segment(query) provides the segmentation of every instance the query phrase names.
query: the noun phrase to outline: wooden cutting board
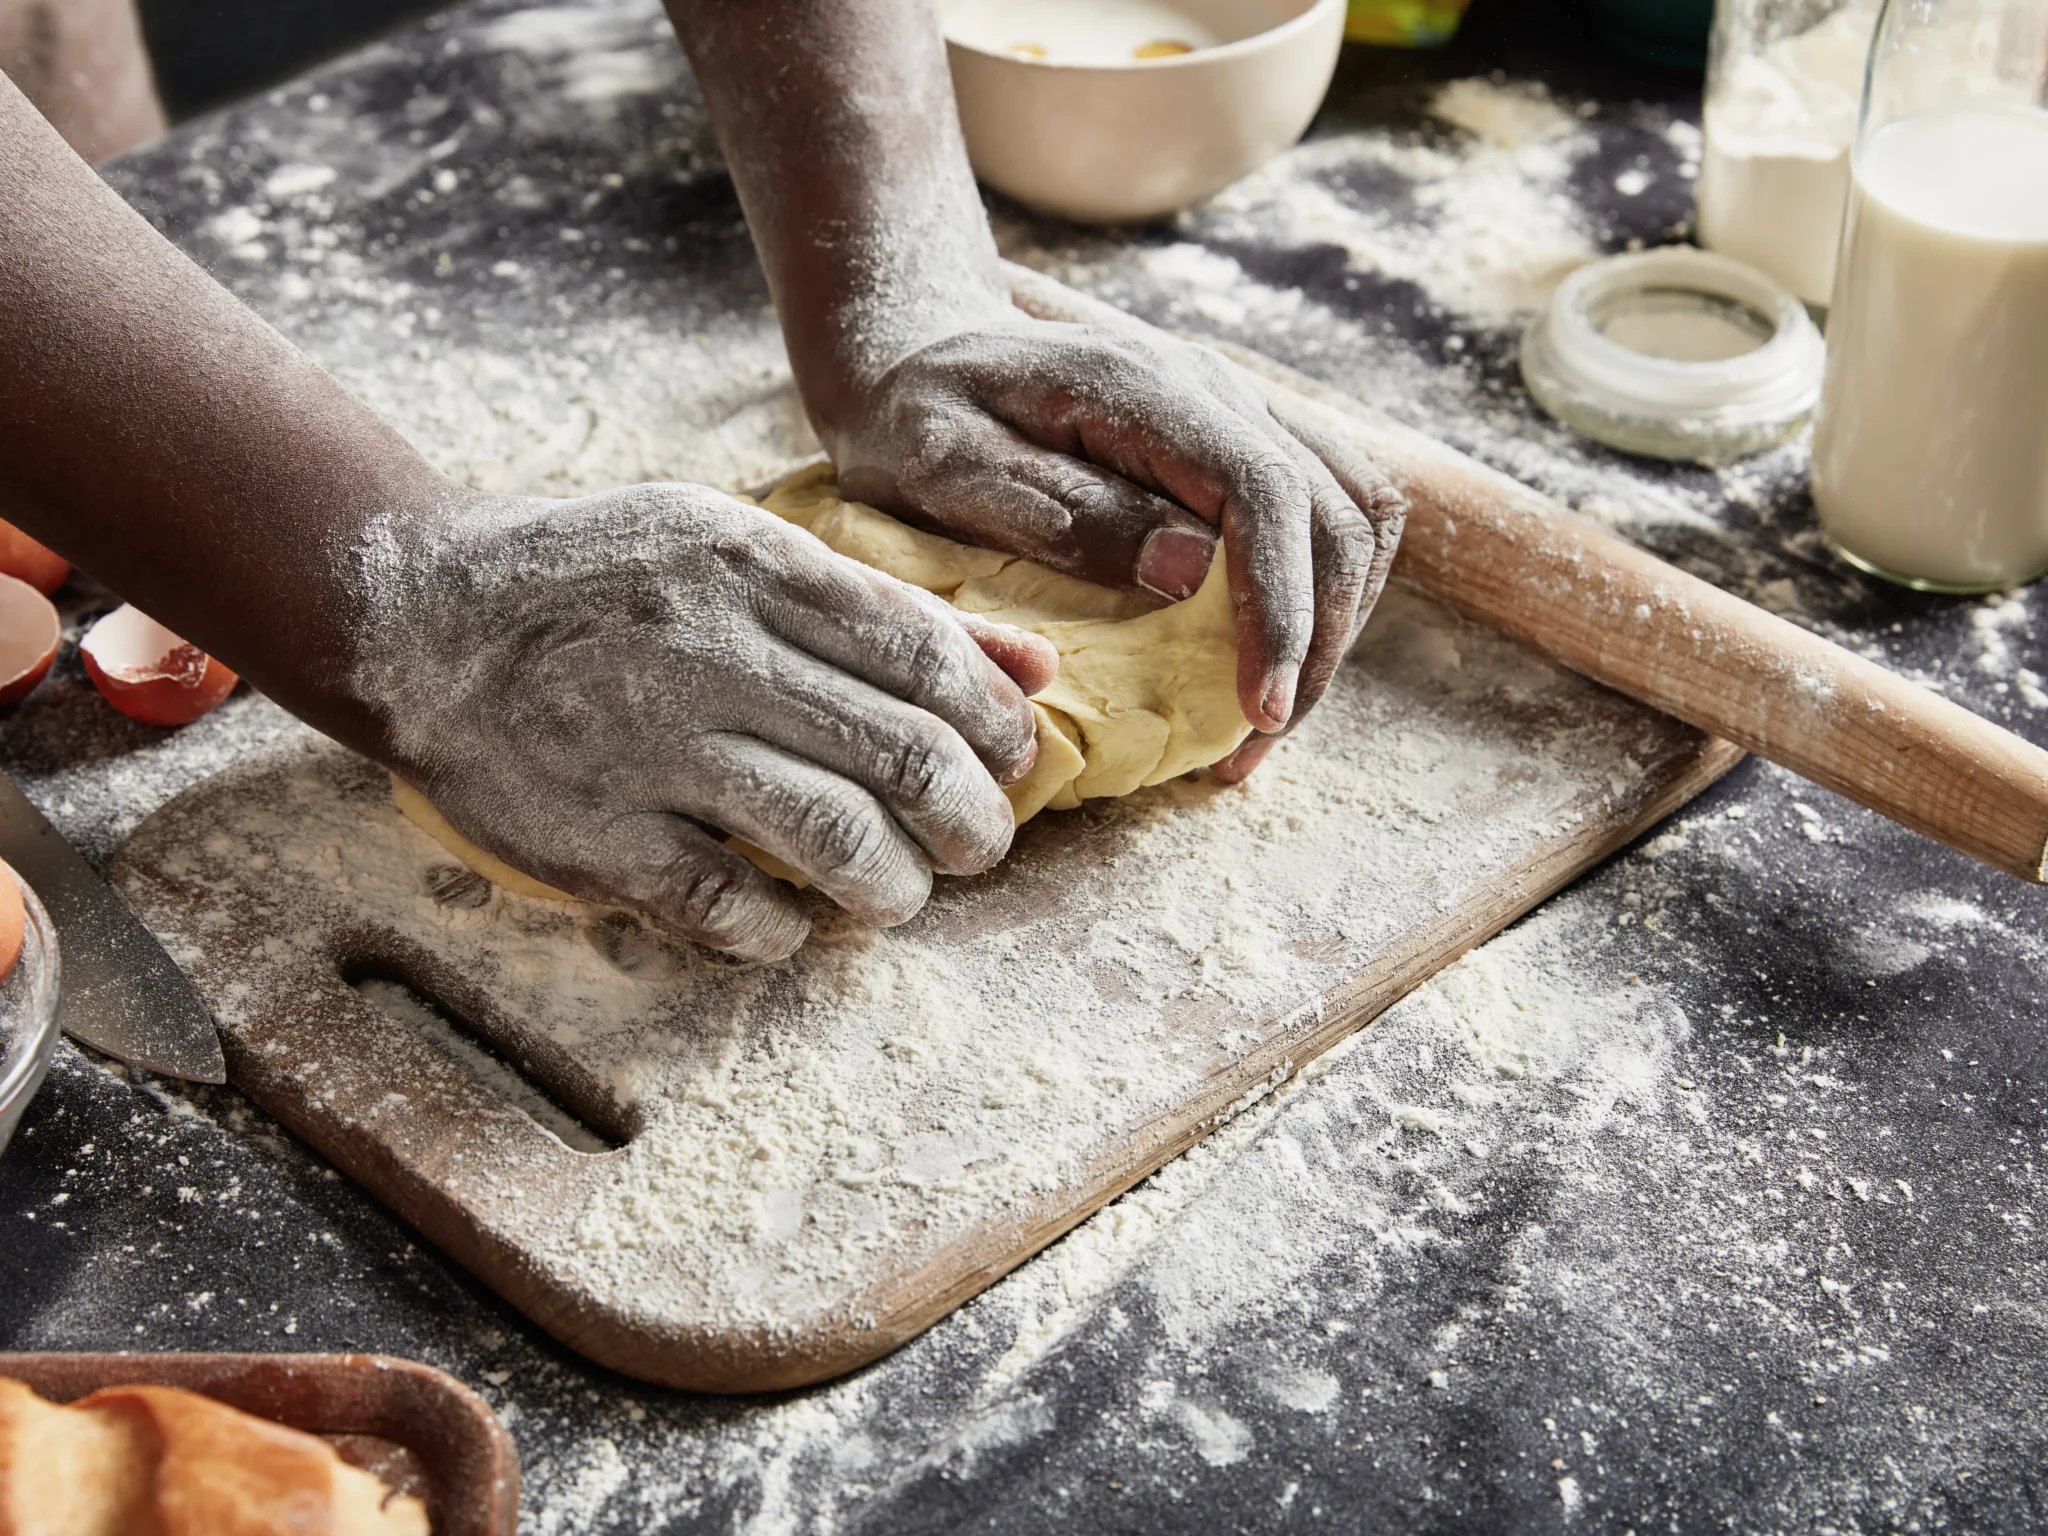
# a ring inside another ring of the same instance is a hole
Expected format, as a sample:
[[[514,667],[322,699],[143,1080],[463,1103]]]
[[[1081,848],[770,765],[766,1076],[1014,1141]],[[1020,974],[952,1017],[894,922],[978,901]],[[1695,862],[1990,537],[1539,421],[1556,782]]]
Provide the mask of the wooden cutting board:
[[[1186,780],[1035,821],[991,875],[944,881],[912,924],[877,934],[820,908],[817,935],[791,963],[747,969],[708,956],[629,915],[510,897],[465,874],[392,808],[384,773],[315,735],[226,771],[166,804],[130,840],[115,879],[217,1011],[233,1081],[522,1311],[570,1346],[624,1373],[712,1391],[787,1388],[853,1369],[922,1330],[1718,777],[1741,754],[1398,590],[1391,591],[1322,708],[1242,789]]]

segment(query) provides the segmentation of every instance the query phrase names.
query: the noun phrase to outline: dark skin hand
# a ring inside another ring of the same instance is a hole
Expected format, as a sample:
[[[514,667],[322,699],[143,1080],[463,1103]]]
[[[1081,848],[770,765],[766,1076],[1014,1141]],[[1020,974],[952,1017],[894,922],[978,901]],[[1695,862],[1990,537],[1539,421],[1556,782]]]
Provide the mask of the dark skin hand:
[[[778,519],[699,485],[648,485],[567,502],[481,495],[442,477],[376,417],[155,233],[81,162],[3,76],[0,83],[0,512],[235,669],[292,712],[417,784],[460,831],[517,867],[587,900],[641,909],[684,935],[749,959],[786,957],[808,929],[804,900],[723,845],[735,832],[776,853],[850,910],[879,924],[904,920],[926,899],[934,868],[970,874],[1002,857],[1013,826],[999,783],[1026,772],[1036,752],[1024,688],[1043,687],[1056,660],[1035,636],[968,625],[936,599],[838,556]]]
[[[1206,348],[1027,318],[1010,304],[962,142],[938,23],[927,0],[668,0],[670,13],[701,83],[775,297],[797,384],[848,495],[962,540],[1017,553],[1094,582],[1174,601],[1198,586],[1221,531],[1239,620],[1239,700],[1246,718],[1263,733],[1283,731],[1317,701],[1371,609],[1389,568],[1403,512],[1400,495],[1371,464],[1327,462],[1271,414],[1253,380]],[[1273,744],[1255,735],[1217,771],[1241,779]]]

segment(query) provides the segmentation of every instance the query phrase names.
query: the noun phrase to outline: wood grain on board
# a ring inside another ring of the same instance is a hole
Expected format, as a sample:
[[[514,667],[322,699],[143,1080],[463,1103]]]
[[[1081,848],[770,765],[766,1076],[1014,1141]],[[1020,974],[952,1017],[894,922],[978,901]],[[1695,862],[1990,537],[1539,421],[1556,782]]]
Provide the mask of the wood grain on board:
[[[646,1127],[667,1116],[739,1114],[703,1088],[714,1057],[819,1049],[867,1061],[927,1022],[851,1005],[822,1035],[791,1022],[807,968],[827,963],[815,944],[748,993],[734,991],[734,971],[673,940],[633,939],[666,945],[654,971],[633,959],[640,1013],[600,1030],[534,1016],[535,945],[584,935],[582,954],[616,953],[621,917],[488,892],[488,903],[450,915],[447,855],[397,815],[382,771],[314,736],[226,771],[173,800],[138,829],[117,866],[117,884],[187,968],[219,1017],[232,1080],[520,1310],[570,1346],[625,1373],[707,1391],[784,1389],[854,1369],[913,1336],[1241,1110],[1428,977],[1666,815],[1734,765],[1741,751],[1561,669],[1413,594],[1393,592],[1312,719],[1244,791],[1177,783],[1037,819],[989,876],[940,882],[924,914],[877,940],[987,978],[1049,955],[1061,986],[1088,990],[1089,1022],[1122,1073],[1147,1060],[1120,1111],[1084,1123],[1054,1164],[1026,1121],[978,1114],[983,1094],[945,1050],[892,1065],[886,1093],[849,1072],[847,1121],[896,1126],[874,1183],[824,1179],[785,1192],[797,1224],[747,1229],[709,1218],[661,1243],[593,1255],[584,1237],[590,1213],[644,1171]],[[349,984],[364,974],[403,978],[614,1147],[579,1151]],[[1220,918],[1227,900],[1274,912],[1290,947],[1257,1005],[1201,996],[1196,959],[1131,915],[1176,902],[1174,929]],[[916,1203],[915,1180],[889,1178],[912,1142],[989,1137],[997,1124],[1032,1179]],[[1324,909],[1308,911],[1277,876],[1287,858],[1328,860]],[[1214,841],[1256,850],[1232,871],[1208,871],[1189,853]],[[1101,926],[1117,924],[1121,977],[1089,958]],[[866,1232],[816,1262],[817,1230]],[[1294,808],[1246,842],[1245,819],[1275,805]],[[1006,1048],[1028,1056],[1030,1022],[1009,1018]],[[1168,980],[1133,988],[1128,967]]]

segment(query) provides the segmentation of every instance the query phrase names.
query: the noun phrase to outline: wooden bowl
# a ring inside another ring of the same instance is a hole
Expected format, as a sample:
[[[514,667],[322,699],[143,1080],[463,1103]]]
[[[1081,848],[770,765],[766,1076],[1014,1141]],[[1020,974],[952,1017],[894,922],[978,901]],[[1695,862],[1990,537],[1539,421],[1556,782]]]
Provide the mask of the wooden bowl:
[[[1122,223],[1156,219],[1215,194],[1296,141],[1307,128],[1329,87],[1342,41],[1346,0],[1172,0],[1214,36],[1231,39],[1173,56],[1085,62],[1026,56],[995,40],[986,23],[987,0],[952,0],[941,8],[960,117],[974,168],[983,181],[1034,209],[1083,223]]]
[[[107,1386],[138,1384],[177,1387],[328,1440],[343,1460],[379,1476],[389,1487],[423,1500],[436,1536],[516,1536],[519,1485],[517,1455],[508,1434],[486,1402],[455,1378],[415,1362],[390,1357],[348,1354],[226,1353],[0,1353],[0,1375],[23,1382],[49,1402],[69,1403]]]

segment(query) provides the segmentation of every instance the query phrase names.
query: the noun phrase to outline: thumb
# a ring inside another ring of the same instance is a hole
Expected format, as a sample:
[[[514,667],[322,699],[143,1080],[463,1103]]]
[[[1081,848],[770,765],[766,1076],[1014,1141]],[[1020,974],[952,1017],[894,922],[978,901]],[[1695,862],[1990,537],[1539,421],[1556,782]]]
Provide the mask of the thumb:
[[[1059,668],[1059,655],[1052,642],[1027,630],[987,619],[975,614],[959,613],[957,618],[986,656],[1014,681],[1027,697],[1043,691],[1056,678]]]

